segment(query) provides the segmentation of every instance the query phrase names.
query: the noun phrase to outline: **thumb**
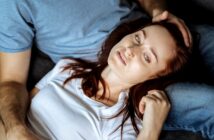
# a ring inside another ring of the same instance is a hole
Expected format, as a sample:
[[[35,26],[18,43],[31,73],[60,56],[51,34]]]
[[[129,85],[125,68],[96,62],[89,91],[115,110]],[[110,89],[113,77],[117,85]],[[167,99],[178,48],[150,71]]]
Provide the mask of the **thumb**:
[[[145,98],[143,97],[140,102],[139,105],[139,112],[142,114],[144,114],[145,110],[145,106],[146,102],[145,104]]]
[[[167,19],[169,14],[168,11],[166,11],[162,12],[162,13],[157,15],[153,17],[152,22],[160,22],[158,21],[166,20]]]

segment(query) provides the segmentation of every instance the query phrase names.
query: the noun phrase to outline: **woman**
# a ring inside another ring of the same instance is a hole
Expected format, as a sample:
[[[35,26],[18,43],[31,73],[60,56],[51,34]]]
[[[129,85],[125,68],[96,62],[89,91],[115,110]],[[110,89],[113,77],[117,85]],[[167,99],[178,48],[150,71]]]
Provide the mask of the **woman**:
[[[52,71],[47,74],[36,86],[32,92],[32,101],[28,117],[31,129],[43,139],[76,140],[84,139],[91,140],[99,140],[103,139],[114,140],[125,139],[130,140],[134,139],[153,140],[157,140],[159,136],[162,126],[170,108],[170,104],[163,90],[158,90],[166,85],[163,80],[167,81],[186,64],[189,53],[188,47],[186,47],[183,41],[182,36],[176,26],[169,23],[155,23],[142,27],[142,22],[138,21],[134,21],[120,26],[114,31],[110,35],[104,44],[97,62],[90,62],[78,59],[64,59],[59,62]]]

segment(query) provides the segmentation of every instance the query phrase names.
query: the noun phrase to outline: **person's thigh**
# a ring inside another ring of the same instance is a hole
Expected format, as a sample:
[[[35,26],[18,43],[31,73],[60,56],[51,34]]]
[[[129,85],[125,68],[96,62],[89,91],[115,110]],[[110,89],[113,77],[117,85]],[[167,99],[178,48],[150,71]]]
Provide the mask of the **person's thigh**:
[[[6,140],[6,135],[4,127],[1,119],[0,120],[0,140]]]
[[[209,86],[204,84],[188,83],[177,83],[172,85],[168,86],[166,90],[170,100],[172,107],[168,117],[164,126],[164,130],[183,130],[195,132],[200,133],[204,138],[208,138],[212,140],[214,140],[214,86]]]
[[[209,12],[214,12],[214,4],[213,0],[196,0],[192,1],[194,2],[198,5],[206,9],[207,10],[211,11]]]
[[[205,70],[206,74],[204,73],[198,73],[201,75],[208,75],[209,80],[211,80],[211,84],[213,84],[214,86],[214,25],[207,25],[203,24],[205,25],[198,25],[192,26],[193,30],[197,32],[199,34],[198,39],[198,45],[192,47],[197,47],[198,53],[199,55],[197,59],[201,59],[201,60],[205,67],[198,65],[195,66],[195,69],[200,68]],[[201,68],[202,67],[204,68]]]

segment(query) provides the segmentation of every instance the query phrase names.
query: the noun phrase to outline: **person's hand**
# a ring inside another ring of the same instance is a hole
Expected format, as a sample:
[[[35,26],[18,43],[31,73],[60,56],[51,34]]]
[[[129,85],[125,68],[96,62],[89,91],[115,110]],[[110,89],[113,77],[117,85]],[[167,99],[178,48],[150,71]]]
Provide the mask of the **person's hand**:
[[[146,133],[151,135],[156,136],[156,138],[157,140],[160,133],[164,122],[167,116],[170,109],[170,104],[168,99],[166,95],[163,91],[157,90],[152,90],[148,92],[148,94],[141,99],[139,105],[139,110],[143,115],[143,122],[142,120],[143,126],[143,132],[141,133]]]
[[[159,12],[153,16],[152,21],[154,22],[158,22],[164,20],[165,20],[176,25],[177,25],[177,26],[181,32],[183,36],[185,43],[186,46],[191,47],[192,45],[192,37],[190,31],[183,20],[177,17],[171,13],[167,11],[162,11],[164,12]]]
[[[35,135],[30,129],[23,125],[22,126],[18,126],[13,128],[13,129],[8,130],[6,134],[7,138],[7,140],[39,140],[38,136]]]

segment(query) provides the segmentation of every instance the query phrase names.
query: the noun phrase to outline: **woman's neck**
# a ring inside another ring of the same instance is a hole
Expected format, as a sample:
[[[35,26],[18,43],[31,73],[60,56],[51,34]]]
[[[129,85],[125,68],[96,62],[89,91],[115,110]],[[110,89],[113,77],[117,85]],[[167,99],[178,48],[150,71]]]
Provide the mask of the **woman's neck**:
[[[97,98],[94,100],[97,100],[103,103],[111,106],[115,104],[116,103],[117,103],[119,96],[121,92],[122,91],[130,88],[132,86],[130,85],[129,85],[123,82],[113,73],[111,71],[109,67],[105,68],[103,72],[101,74],[102,78],[104,79],[105,83],[106,90],[104,99],[102,101],[97,99],[103,95],[103,92],[104,88],[100,82],[99,84],[99,89],[97,93]]]

